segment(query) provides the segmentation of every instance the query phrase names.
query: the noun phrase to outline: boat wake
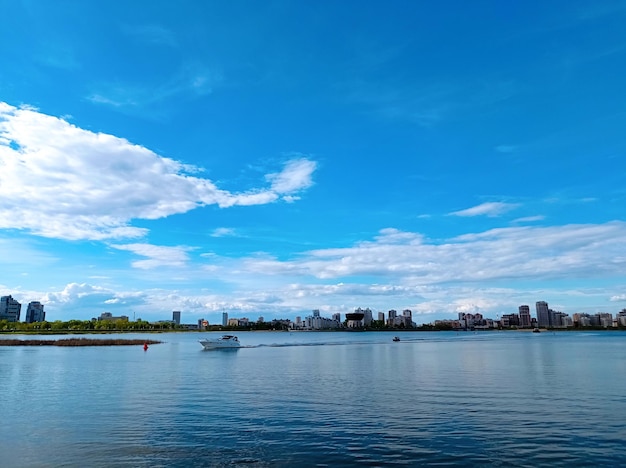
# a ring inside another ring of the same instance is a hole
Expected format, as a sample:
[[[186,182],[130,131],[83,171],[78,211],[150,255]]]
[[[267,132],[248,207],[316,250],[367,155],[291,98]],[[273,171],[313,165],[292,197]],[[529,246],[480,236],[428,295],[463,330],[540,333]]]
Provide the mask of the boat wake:
[[[301,342],[297,343],[275,343],[269,344],[247,345],[243,345],[239,348],[245,349],[246,348],[250,349],[257,348],[272,348],[295,347],[308,347],[331,346],[365,345],[386,345],[391,343],[391,340],[387,341],[353,341],[331,342],[312,342],[305,343]],[[424,341],[423,339],[402,339],[402,343]]]

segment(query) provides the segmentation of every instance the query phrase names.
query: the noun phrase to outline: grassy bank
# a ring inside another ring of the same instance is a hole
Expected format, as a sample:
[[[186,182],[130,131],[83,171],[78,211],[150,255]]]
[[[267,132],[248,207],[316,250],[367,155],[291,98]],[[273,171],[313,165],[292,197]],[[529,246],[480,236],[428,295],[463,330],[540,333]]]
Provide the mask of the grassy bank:
[[[158,344],[162,341],[135,339],[99,339],[77,338],[67,338],[69,339],[49,340],[43,340],[37,339],[31,340],[9,339],[0,339],[0,346],[123,346],[151,344]]]

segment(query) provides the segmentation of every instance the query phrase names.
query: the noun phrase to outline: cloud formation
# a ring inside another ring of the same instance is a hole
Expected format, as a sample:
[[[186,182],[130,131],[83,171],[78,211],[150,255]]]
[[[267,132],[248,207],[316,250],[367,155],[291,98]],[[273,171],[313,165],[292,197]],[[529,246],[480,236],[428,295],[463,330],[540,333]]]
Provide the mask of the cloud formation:
[[[281,261],[271,258],[248,259],[246,268],[250,271],[267,274],[299,276],[311,276],[323,279],[357,277],[384,278],[403,284],[423,285],[453,282],[479,282],[520,278],[528,280],[620,276],[626,266],[626,223],[616,221],[600,225],[573,225],[549,227],[517,227],[494,229],[479,233],[464,235],[438,243],[425,239],[421,234],[386,229],[373,241],[366,241],[347,248],[324,249],[305,252],[294,261]]]
[[[133,252],[134,254],[147,258],[144,260],[140,260],[132,262],[132,267],[143,269],[150,269],[165,266],[174,266],[172,267],[182,266],[187,262],[188,258],[187,252],[188,248],[182,247],[175,247],[159,246],[141,243],[133,243],[135,244],[111,245],[111,247],[121,250]]]
[[[157,85],[150,86],[142,84],[110,82],[100,83],[94,91],[85,98],[95,104],[105,105],[123,111],[136,111],[143,108],[152,107],[157,104],[181,95],[204,96],[212,93],[215,87],[220,84],[223,78],[221,72],[217,70],[211,70],[197,63],[190,63],[184,65],[178,73],[169,80]]]
[[[217,188],[212,181],[195,176],[198,170],[112,135],[88,131],[71,124],[61,118],[50,116],[28,108],[16,108],[0,101],[0,229],[20,229],[45,237],[75,240],[82,239],[98,240],[139,238],[147,233],[147,229],[131,226],[133,219],[158,219],[208,205],[229,206],[267,204],[278,200],[293,201],[301,191],[310,187],[316,163],[302,156],[286,162],[283,170],[266,176],[271,186],[234,194]]]
[[[463,217],[483,216],[496,217],[517,207],[517,204],[498,202],[488,202],[463,210],[450,213],[451,215]]]
[[[230,237],[237,236],[236,230],[232,228],[225,227],[221,227],[213,230],[214,231],[210,234],[211,236],[212,237]]]
[[[316,163],[306,159],[297,159],[287,163],[282,171],[278,173],[268,174],[265,178],[271,182],[272,191],[278,194],[290,194],[310,187],[313,183],[312,178],[312,174],[316,168]]]
[[[145,258],[132,263],[135,268],[154,269],[167,275],[192,275],[208,287],[174,291],[157,288],[146,291],[123,291],[105,281],[103,286],[72,282],[60,291],[15,296],[41,299],[51,309],[80,310],[83,306],[129,314],[130,309],[141,314],[161,310],[184,310],[206,316],[219,313],[225,307],[235,313],[282,317],[300,313],[314,307],[327,312],[345,312],[359,306],[381,310],[411,308],[416,315],[441,314],[478,311],[491,316],[504,311],[515,311],[519,304],[545,299],[555,302],[557,298],[568,297],[595,310],[591,304],[617,303],[626,301],[622,288],[573,288],[567,291],[551,289],[552,284],[565,280],[604,278],[621,278],[626,264],[626,223],[616,221],[598,225],[573,225],[546,227],[514,227],[495,229],[435,241],[420,234],[390,228],[381,230],[372,240],[359,242],[349,247],[304,251],[287,260],[258,255],[235,259],[212,254],[203,256],[212,268],[199,268],[188,261],[188,247],[165,247],[139,243],[112,245],[116,249],[132,252]],[[512,288],[521,279],[527,285],[520,289]]]
[[[84,298],[97,296],[100,300],[104,300],[104,298],[110,297],[113,293],[101,287],[92,285],[85,283],[68,283],[64,289],[58,292],[54,292],[46,293],[43,299],[43,302],[56,305],[59,304],[68,304],[80,300]]]

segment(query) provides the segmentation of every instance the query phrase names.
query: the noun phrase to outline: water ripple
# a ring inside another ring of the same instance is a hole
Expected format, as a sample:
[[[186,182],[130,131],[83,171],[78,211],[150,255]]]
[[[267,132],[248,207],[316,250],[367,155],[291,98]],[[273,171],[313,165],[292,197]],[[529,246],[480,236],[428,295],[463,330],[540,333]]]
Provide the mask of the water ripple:
[[[3,467],[54,467],[58,466],[131,467],[432,466],[626,466],[624,449],[626,402],[623,397],[626,387],[623,359],[626,334],[534,336],[527,334],[431,334],[403,336],[401,343],[391,343],[389,334],[257,334],[240,336],[246,347],[236,352],[202,352],[193,333],[164,335],[164,344],[152,346],[148,352],[125,349],[36,349],[0,348],[0,393],[3,397],[0,443]]]

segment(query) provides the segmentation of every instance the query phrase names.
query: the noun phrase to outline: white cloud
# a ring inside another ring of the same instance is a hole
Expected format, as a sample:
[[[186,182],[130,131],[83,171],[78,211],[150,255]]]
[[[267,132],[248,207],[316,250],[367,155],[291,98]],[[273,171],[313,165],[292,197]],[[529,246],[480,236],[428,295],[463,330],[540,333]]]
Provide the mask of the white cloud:
[[[132,219],[157,219],[188,211],[201,206],[215,204],[221,207],[257,205],[271,203],[283,197],[292,195],[311,186],[316,163],[301,157],[287,162],[283,170],[266,176],[273,186],[240,193],[233,193],[218,189],[210,180],[193,176],[201,170],[161,156],[145,148],[111,135],[96,133],[79,128],[62,119],[25,108],[20,109],[0,102],[0,172],[2,179],[0,186],[0,229],[22,229],[41,236],[73,240],[80,239],[104,240],[137,238],[145,235],[148,230],[130,225]]]
[[[237,235],[235,229],[231,228],[221,227],[223,228],[216,228],[211,234],[212,237],[230,237],[235,236]]]
[[[136,244],[115,245],[110,246],[120,250],[129,251],[148,259],[131,262],[133,267],[143,269],[150,269],[163,266],[171,266],[176,267],[183,266],[189,258],[186,252],[190,249],[183,247],[175,247],[159,246],[141,243],[134,243]]]
[[[223,208],[235,206],[249,206],[267,204],[277,201],[279,197],[275,192],[269,191],[250,191],[246,193],[236,194],[228,194],[221,197],[217,203],[219,206]]]
[[[103,92],[94,92],[87,97],[88,100],[95,104],[107,105],[115,108],[130,107],[138,106],[137,95],[132,89],[116,87],[112,87]]]
[[[518,218],[512,221],[514,223],[521,223],[530,222],[541,221],[545,219],[545,216],[541,215],[538,215],[534,216],[530,216],[526,217]]]
[[[50,304],[55,305],[71,303],[88,296],[110,296],[112,293],[104,288],[83,283],[68,283],[62,291],[49,293],[45,294],[43,301],[46,304]]]
[[[621,275],[626,264],[626,222],[612,222],[601,225],[573,225],[550,227],[519,227],[495,229],[481,233],[464,235],[438,243],[430,241],[419,234],[403,232],[392,229],[383,230],[377,240],[358,243],[352,247],[309,251],[292,261],[280,261],[269,257],[246,259],[245,269],[258,273],[295,276],[312,276],[323,279],[359,276],[394,278],[401,284],[433,284],[451,282],[477,282],[518,278],[531,280]]]
[[[151,303],[148,295],[142,292],[130,291],[116,291],[110,288],[86,283],[68,283],[62,290],[39,293],[32,291],[11,291],[23,304],[32,300],[37,300],[44,303],[47,321],[68,320],[77,318],[86,319],[85,312],[89,313],[92,317],[99,316],[102,312],[114,310],[117,315],[125,315],[130,316],[134,307],[139,308],[145,304],[149,303],[147,310],[154,310],[156,305]]]
[[[450,215],[465,217],[482,216],[496,217],[515,208],[520,205],[516,204],[499,202],[487,202],[482,204],[463,210],[450,213]]]
[[[312,179],[312,175],[316,168],[316,163],[307,159],[302,158],[294,160],[288,162],[280,173],[268,174],[265,178],[272,183],[272,190],[279,194],[291,194],[310,187],[313,183]]]
[[[296,295],[301,298],[306,297],[315,298],[343,296],[341,297],[353,297],[355,301],[363,300],[358,298],[379,296],[388,298],[391,297],[405,297],[420,298],[428,287],[412,285],[374,284],[350,283],[340,283],[330,284],[290,284],[285,290],[285,296],[291,296]]]
[[[568,313],[611,309],[609,304],[626,300],[623,288],[577,286],[592,280],[606,278],[621,279],[626,265],[626,223],[617,221],[599,225],[573,225],[549,227],[522,226],[496,229],[445,239],[431,240],[418,233],[383,228],[373,239],[342,248],[305,251],[288,261],[261,255],[240,259],[204,254],[210,269],[190,264],[187,247],[165,247],[139,243],[111,246],[144,257],[133,265],[143,269],[159,267],[152,275],[183,279],[174,283],[188,290],[172,291],[142,288],[141,292],[118,290],[110,278],[123,282],[118,273],[103,270],[98,272],[106,278],[102,286],[79,283],[70,283],[61,292],[28,294],[13,286],[5,291],[25,301],[42,300],[54,320],[61,314],[83,313],[89,309],[95,317],[104,311],[127,315],[134,311],[142,318],[167,319],[172,310],[182,310],[197,317],[208,317],[225,309],[233,314],[293,317],[315,308],[329,312],[345,312],[359,306],[380,310],[409,308],[419,315],[437,314],[444,317],[456,316],[457,312],[477,311],[493,319],[498,314],[517,311],[518,305],[544,299]],[[571,282],[567,290],[562,289],[562,280]],[[142,278],[148,282],[155,279],[146,275]],[[558,305],[569,302],[569,310]]]

